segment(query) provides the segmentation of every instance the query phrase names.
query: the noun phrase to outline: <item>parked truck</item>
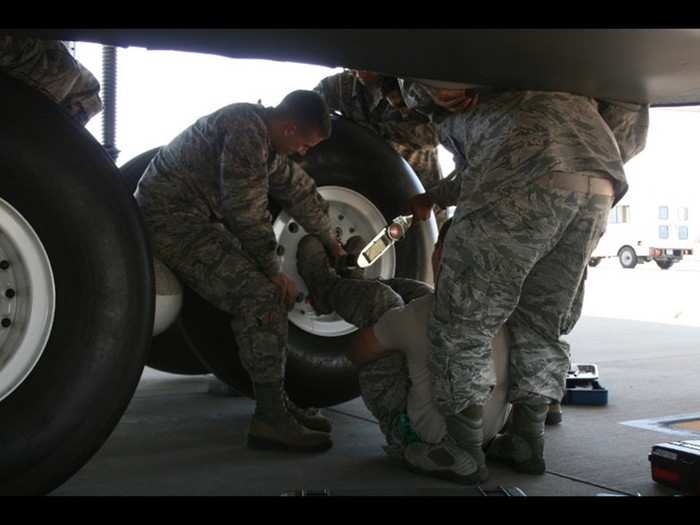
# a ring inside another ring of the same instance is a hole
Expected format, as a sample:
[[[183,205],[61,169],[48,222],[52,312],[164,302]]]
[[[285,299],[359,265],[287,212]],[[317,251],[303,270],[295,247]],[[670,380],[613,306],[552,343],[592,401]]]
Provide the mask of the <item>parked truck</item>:
[[[622,268],[631,269],[642,263],[654,261],[660,268],[666,270],[685,257],[693,255],[693,244],[690,236],[689,211],[688,206],[671,206],[664,204],[656,206],[636,206],[634,214],[640,217],[633,217],[631,205],[619,205],[611,210],[606,231],[592,255],[589,266],[597,266],[603,258],[618,258]]]

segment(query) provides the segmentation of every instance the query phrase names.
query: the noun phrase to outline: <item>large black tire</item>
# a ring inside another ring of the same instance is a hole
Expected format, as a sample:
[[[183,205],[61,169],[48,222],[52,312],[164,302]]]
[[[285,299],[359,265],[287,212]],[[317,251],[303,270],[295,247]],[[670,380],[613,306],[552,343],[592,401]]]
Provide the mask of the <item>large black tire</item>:
[[[150,367],[165,372],[186,375],[198,375],[210,373],[209,369],[204,366],[199,359],[186,343],[178,327],[173,324],[160,334],[153,337],[146,364]],[[142,175],[148,165],[160,148],[158,147],[147,151],[130,160],[119,168],[128,192],[133,194]]]
[[[663,270],[666,270],[672,267],[675,261],[666,259],[667,260],[657,260],[659,259],[655,260],[655,261],[658,267]]]
[[[315,179],[317,186],[334,185],[347,187],[365,195],[374,203],[388,221],[407,210],[403,208],[408,198],[424,189],[408,164],[377,136],[344,119],[334,119],[332,136],[309,152],[301,161],[302,166]],[[329,406],[353,399],[359,395],[359,384],[355,368],[346,357],[350,336],[326,338],[309,334],[290,324],[287,366],[285,382],[290,397],[300,405]],[[249,376],[242,366],[227,314],[213,307],[191,290],[185,287],[182,311],[174,326],[197,354],[202,363],[220,379],[249,396],[254,396]],[[413,227],[401,242],[396,244],[397,256],[396,276],[425,280],[429,277],[429,260],[434,236],[426,240],[419,227]],[[279,208],[273,205],[271,212]]]
[[[621,266],[626,269],[633,269],[638,263],[638,258],[633,248],[628,246],[624,246],[619,250],[618,255]]]
[[[53,101],[21,83],[0,74],[0,168],[2,175],[0,197],[12,205],[32,226],[44,246],[53,271],[56,293],[55,319],[46,348],[30,375],[7,397],[0,402],[0,494],[38,494],[48,492],[69,478],[98,450],[115,427],[131,399],[143,369],[154,323],[154,283],[152,259],[136,203],[122,186],[117,169],[101,147],[87,131],[72,121]]]

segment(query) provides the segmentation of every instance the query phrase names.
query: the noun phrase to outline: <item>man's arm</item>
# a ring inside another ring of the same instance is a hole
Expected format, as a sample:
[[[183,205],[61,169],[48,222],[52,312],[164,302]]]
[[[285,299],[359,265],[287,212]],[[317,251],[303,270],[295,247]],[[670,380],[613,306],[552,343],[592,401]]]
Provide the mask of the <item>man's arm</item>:
[[[332,249],[335,241],[331,228],[330,218],[328,214],[329,205],[318,192],[314,180],[295,162],[288,160],[281,169],[271,175],[270,180],[269,192],[283,207],[308,233],[317,235],[328,249]]]
[[[276,241],[272,228],[271,219],[268,209],[268,179],[267,166],[268,148],[264,126],[247,118],[237,118],[225,123],[228,131],[223,139],[223,145],[219,160],[220,182],[222,193],[222,207],[224,211],[224,220],[240,241],[245,251],[268,277],[273,277],[280,273],[280,265],[276,253]]]
[[[359,365],[376,360],[386,354],[389,350],[382,346],[376,336],[372,327],[366,327],[358,330],[353,337],[350,344],[351,348],[348,358],[355,364]]]
[[[649,124],[649,106],[608,100],[598,100],[599,112],[613,133],[618,145],[623,163],[625,163],[643,150],[645,146]]]
[[[314,89],[325,101],[330,111],[338,111],[342,112],[342,105],[341,86],[344,73],[333,75],[322,79]]]

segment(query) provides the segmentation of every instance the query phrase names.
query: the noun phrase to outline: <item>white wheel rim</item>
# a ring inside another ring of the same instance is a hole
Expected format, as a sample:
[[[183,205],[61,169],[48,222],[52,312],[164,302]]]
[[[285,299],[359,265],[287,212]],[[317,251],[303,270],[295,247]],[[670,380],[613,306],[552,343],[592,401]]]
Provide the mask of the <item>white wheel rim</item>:
[[[0,401],[11,394],[25,380],[41,357],[52,329],[55,310],[55,287],[50,262],[42,243],[33,228],[15,208],[0,197]]]
[[[282,270],[293,278],[303,298],[289,314],[289,320],[300,329],[317,336],[334,337],[349,334],[356,330],[355,326],[345,321],[335,313],[327,315],[318,315],[311,306],[308,300],[308,288],[299,275],[296,266],[296,255],[298,242],[306,235],[306,231],[285,212],[281,212],[273,224],[273,229],[281,251]],[[318,188],[319,192],[329,204],[329,214],[338,239],[344,243],[352,236],[360,235],[367,241],[373,238],[379,230],[389,225],[381,212],[366,197],[350,189],[338,186],[326,186]],[[377,263],[365,270],[365,279],[380,278],[389,279],[395,276],[396,254],[393,245]]]
[[[624,264],[628,265],[631,264],[632,260],[632,258],[631,254],[627,251],[624,251],[622,257]]]

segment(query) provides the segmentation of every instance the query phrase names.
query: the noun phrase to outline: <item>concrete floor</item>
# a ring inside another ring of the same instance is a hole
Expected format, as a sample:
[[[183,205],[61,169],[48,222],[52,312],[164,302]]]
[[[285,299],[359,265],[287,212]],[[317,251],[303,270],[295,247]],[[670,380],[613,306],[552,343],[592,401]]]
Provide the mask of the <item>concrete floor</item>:
[[[212,376],[177,376],[146,369],[130,406],[106,444],[78,473],[51,494],[59,496],[79,495],[170,496],[274,496],[295,489],[327,489],[334,495],[466,495],[475,494],[454,484],[414,474],[391,462],[381,450],[383,440],[376,423],[359,399],[325,410],[334,423],[334,448],[316,455],[249,450],[245,445],[246,427],[254,404],[250,399],[218,397],[207,393]],[[652,482],[647,456],[655,443],[678,440],[678,436],[621,424],[627,421],[700,412],[696,396],[700,365],[698,354],[700,328],[611,319],[584,317],[570,337],[575,361],[598,363],[601,384],[609,390],[609,405],[602,407],[564,406],[564,423],[546,430],[547,473],[542,476],[520,475],[498,465],[490,465],[491,477],[482,488],[519,487],[529,496],[672,495],[675,491]],[[700,439],[699,433],[686,439]]]

